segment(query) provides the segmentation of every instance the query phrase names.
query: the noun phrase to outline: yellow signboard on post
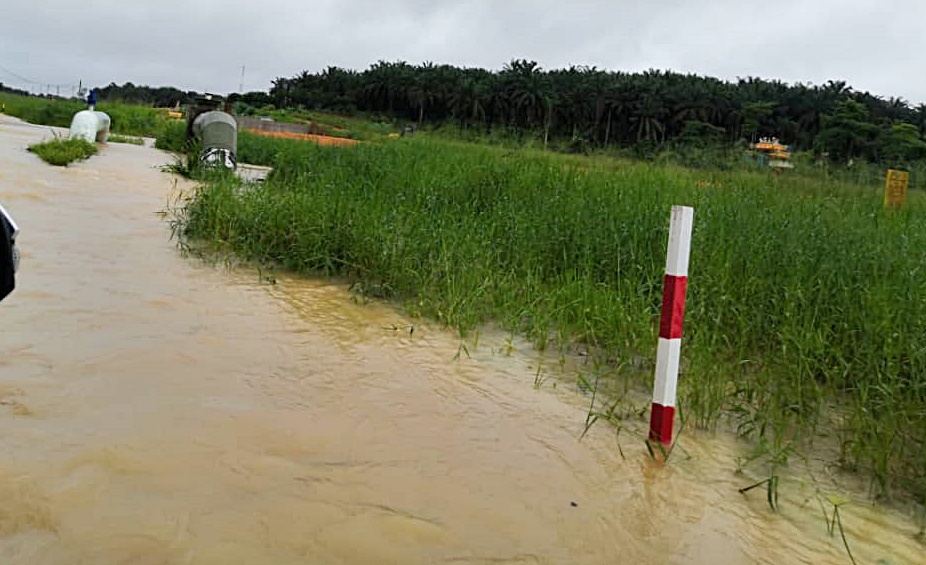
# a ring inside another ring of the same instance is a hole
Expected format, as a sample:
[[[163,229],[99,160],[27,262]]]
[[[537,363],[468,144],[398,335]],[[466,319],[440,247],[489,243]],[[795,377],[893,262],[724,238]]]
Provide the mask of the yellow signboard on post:
[[[886,176],[885,197],[885,206],[889,206],[899,207],[905,204],[909,182],[909,172],[889,169]]]

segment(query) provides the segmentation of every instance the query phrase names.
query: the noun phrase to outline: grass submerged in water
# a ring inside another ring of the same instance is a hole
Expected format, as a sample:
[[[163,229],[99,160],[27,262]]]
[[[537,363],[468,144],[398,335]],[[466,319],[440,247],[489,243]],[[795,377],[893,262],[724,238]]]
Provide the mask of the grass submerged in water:
[[[111,134],[107,139],[107,143],[118,143],[136,145],[145,145],[145,140],[139,137],[125,136],[117,134]]]
[[[34,153],[49,164],[56,166],[66,166],[75,161],[84,160],[97,153],[99,149],[94,144],[82,139],[55,139],[55,140],[38,143],[29,146],[28,150]]]
[[[690,421],[705,429],[718,425],[724,413],[743,435],[778,444],[797,437],[807,447],[818,431],[836,438],[844,467],[870,472],[880,493],[902,490],[924,500],[926,483],[926,297],[921,280],[926,257],[926,219],[923,200],[914,193],[907,209],[885,213],[879,191],[834,183],[812,186],[794,174],[776,178],[757,173],[706,174],[670,167],[596,161],[413,138],[346,148],[327,148],[295,143],[273,145],[273,172],[261,188],[242,190],[235,179],[215,180],[200,187],[181,213],[180,226],[185,236],[253,260],[298,272],[352,277],[376,296],[401,300],[412,314],[432,317],[465,332],[493,320],[532,338],[539,347],[585,344],[611,357],[654,357],[670,209],[675,204],[694,206],[695,216],[679,397]],[[827,406],[840,406],[836,419]]]

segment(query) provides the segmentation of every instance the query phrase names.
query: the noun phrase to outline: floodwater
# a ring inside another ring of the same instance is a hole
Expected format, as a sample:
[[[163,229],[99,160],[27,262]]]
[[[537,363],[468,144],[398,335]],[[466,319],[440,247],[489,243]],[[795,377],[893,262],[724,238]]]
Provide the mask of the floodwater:
[[[653,461],[640,440],[600,423],[579,442],[588,402],[567,371],[547,362],[548,380],[534,387],[539,356],[516,342],[514,351],[503,351],[503,339],[490,337],[455,360],[460,343],[453,333],[405,317],[385,305],[352,302],[345,285],[277,276],[276,284],[253,271],[207,266],[182,256],[170,240],[170,228],[159,214],[178,185],[157,167],[171,158],[149,147],[109,144],[90,160],[65,168],[49,167],[24,148],[51,135],[50,130],[0,116],[0,199],[21,226],[22,269],[18,288],[0,309],[0,563],[17,565],[558,564],[850,563],[839,534],[831,537],[811,485],[783,481],[780,513],[770,512],[759,489],[742,496],[737,489],[761,478],[761,468],[735,474],[743,447],[724,437],[685,433],[686,456],[673,455],[667,464]],[[912,516],[871,506],[862,494],[841,510],[849,544],[858,563],[926,563]]]

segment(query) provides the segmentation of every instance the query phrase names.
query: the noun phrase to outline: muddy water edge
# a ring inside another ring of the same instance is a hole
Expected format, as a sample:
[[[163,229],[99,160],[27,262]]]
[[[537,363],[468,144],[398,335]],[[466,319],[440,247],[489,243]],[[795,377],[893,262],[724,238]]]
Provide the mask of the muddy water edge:
[[[685,453],[664,464],[653,461],[631,430],[617,437],[612,427],[599,423],[580,441],[589,400],[575,385],[580,366],[562,365],[500,335],[485,335],[478,347],[455,359],[460,343],[454,333],[403,316],[388,305],[352,301],[344,284],[279,276],[270,282],[252,270],[215,268],[180,256],[160,212],[184,182],[158,170],[172,158],[152,148],[108,143],[90,160],[64,168],[47,166],[24,148],[51,136],[50,130],[0,116],[0,199],[21,225],[22,271],[16,292],[0,306],[0,560],[12,564],[199,564],[532,563],[555,564],[850,563],[841,537],[829,534],[818,497],[838,492],[852,501],[840,510],[848,542],[858,563],[926,563],[914,520],[900,511],[871,505],[862,490],[806,482],[799,473],[782,483],[779,513],[770,513],[762,491],[740,494],[738,489],[762,478],[760,468],[737,474],[737,460],[748,448],[725,436],[684,432]],[[548,378],[535,387],[538,369]]]

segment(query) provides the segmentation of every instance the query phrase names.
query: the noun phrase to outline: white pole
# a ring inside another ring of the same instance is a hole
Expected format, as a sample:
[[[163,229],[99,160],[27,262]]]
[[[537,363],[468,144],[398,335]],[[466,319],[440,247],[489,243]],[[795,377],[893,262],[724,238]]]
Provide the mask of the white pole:
[[[667,446],[671,445],[676,404],[677,379],[679,367],[689,261],[694,210],[690,207],[680,206],[673,206],[671,215],[661,314],[649,437],[650,441],[657,441]]]

